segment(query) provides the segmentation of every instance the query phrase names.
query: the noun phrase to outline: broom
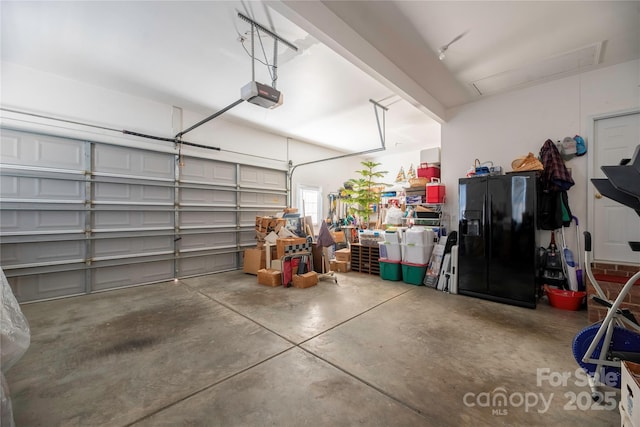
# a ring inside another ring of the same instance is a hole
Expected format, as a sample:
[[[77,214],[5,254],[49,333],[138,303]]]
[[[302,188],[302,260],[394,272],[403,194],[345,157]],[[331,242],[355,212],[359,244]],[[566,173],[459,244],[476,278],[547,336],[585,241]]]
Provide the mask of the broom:
[[[585,289],[585,285],[583,281],[583,272],[581,268],[581,260],[580,255],[581,251],[580,246],[580,241],[579,222],[577,216],[572,216],[572,218],[576,224],[576,233],[577,241],[576,239],[578,258],[576,265],[576,276],[577,280],[578,290],[581,291]]]
[[[564,225],[561,229],[563,243],[562,256],[564,265],[566,269],[566,273],[568,285],[571,291],[578,291],[578,283],[576,270],[576,266],[574,260],[572,251],[567,247],[566,240],[564,232]]]

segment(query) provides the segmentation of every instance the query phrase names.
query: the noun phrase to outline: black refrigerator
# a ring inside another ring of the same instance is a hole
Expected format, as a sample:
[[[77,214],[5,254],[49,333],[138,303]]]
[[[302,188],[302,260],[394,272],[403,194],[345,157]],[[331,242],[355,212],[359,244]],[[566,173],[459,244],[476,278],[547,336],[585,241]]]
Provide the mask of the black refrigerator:
[[[504,175],[464,178],[459,180],[458,288],[460,294],[482,298],[504,303],[532,308],[536,307],[536,172],[524,172]]]

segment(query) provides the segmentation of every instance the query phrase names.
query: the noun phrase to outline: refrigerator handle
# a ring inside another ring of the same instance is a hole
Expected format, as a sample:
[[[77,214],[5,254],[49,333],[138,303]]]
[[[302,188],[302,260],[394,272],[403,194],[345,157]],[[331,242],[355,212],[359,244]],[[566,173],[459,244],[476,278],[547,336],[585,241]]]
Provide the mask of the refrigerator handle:
[[[491,260],[492,252],[492,241],[491,243],[492,235],[492,199],[491,194],[487,189],[487,194],[486,196],[487,200],[486,207],[487,211],[486,218],[486,222],[487,232],[485,236],[485,241],[487,245],[487,258]]]
[[[486,210],[488,194],[486,192],[483,196],[482,211],[482,224],[483,226],[486,225]],[[483,230],[483,234],[485,232],[484,228]]]

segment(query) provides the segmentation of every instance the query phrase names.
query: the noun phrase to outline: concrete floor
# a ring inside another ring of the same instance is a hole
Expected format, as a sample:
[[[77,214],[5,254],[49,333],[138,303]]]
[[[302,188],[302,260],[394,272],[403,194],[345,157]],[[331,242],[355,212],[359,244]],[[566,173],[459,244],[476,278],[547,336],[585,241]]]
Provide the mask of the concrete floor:
[[[23,358],[7,374],[17,426],[176,425],[229,426],[371,426],[487,426],[506,425],[619,426],[618,393],[605,405],[591,405],[588,387],[581,385],[571,351],[572,337],[587,324],[586,311],[571,312],[550,308],[544,300],[535,311],[437,291],[358,273],[338,274],[339,285],[327,280],[307,289],[258,286],[256,278],[238,271],[22,306],[31,326],[32,344]],[[557,381],[564,372],[571,376],[565,382]]]

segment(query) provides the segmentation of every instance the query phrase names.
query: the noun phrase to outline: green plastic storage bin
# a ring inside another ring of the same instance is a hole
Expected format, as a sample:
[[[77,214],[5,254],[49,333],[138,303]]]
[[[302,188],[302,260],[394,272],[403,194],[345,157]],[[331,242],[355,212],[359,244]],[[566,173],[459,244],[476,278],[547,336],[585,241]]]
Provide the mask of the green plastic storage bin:
[[[406,283],[416,285],[423,285],[423,280],[425,276],[427,269],[428,264],[418,264],[408,263],[402,262],[401,265],[403,281]]]
[[[380,277],[385,280],[398,281],[402,280],[402,270],[400,261],[395,261],[384,258],[379,258],[380,273]]]

